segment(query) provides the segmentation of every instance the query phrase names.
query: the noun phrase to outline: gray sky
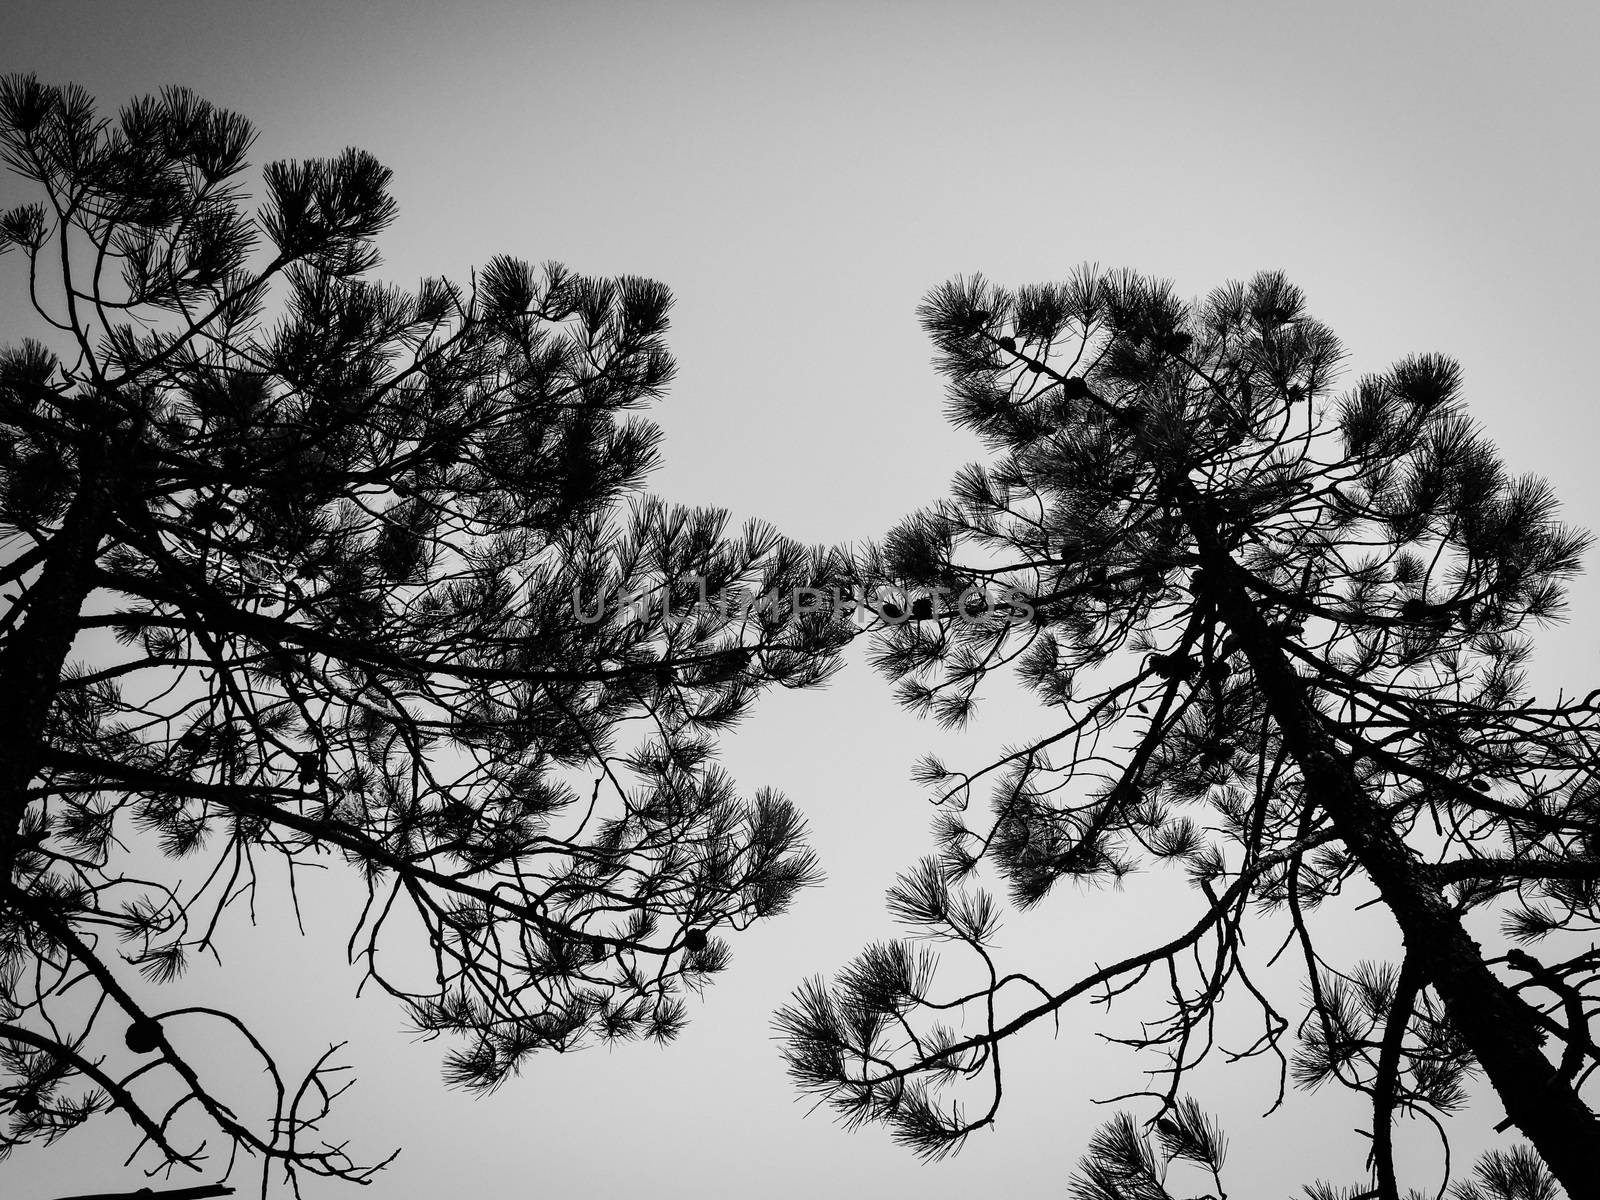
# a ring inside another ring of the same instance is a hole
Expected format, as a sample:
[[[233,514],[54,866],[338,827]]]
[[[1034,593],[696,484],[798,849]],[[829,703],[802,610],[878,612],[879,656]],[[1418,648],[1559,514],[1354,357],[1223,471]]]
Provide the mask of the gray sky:
[[[1576,523],[1600,528],[1592,458],[1600,430],[1587,363],[1600,319],[1597,157],[1599,9],[1575,4],[711,4],[58,2],[8,12],[0,68],[85,84],[106,106],[179,82],[258,124],[257,162],[365,147],[394,169],[402,217],[384,239],[384,277],[456,276],[500,251],[592,272],[652,275],[673,287],[679,379],[655,415],[668,432],[658,493],[768,519],[802,541],[864,539],[935,495],[979,446],[943,426],[941,390],[913,312],[928,287],[976,270],[1008,285],[1058,279],[1086,260],[1167,276],[1189,295],[1265,268],[1284,268],[1350,349],[1349,380],[1411,352],[1444,351],[1463,361],[1469,404],[1515,468],[1547,475]],[[1108,1114],[1087,1100],[1142,1087],[1141,1063],[1096,1041],[1100,1010],[1072,1009],[1058,1039],[1041,1029],[1013,1046],[1002,1121],[951,1162],[924,1168],[875,1129],[849,1135],[794,1101],[767,1028],[771,1011],[804,975],[834,968],[887,926],[881,890],[927,848],[927,808],[905,774],[924,749],[967,764],[1044,722],[1025,706],[1001,706],[959,740],[896,712],[886,688],[858,664],[826,691],[770,699],[723,754],[745,790],[770,783],[802,803],[831,880],[789,915],[734,940],[735,960],[674,1045],[552,1056],[484,1102],[445,1092],[437,1083],[438,1045],[412,1045],[383,997],[353,1000],[341,949],[342,894],[328,890],[326,936],[288,938],[269,901],[232,943],[225,970],[195,980],[256,1017],[290,1064],[345,1036],[360,1078],[335,1126],[372,1156],[404,1144],[401,1161],[364,1194],[405,1199],[471,1189],[484,1196],[810,1197],[829,1190],[923,1197],[1058,1196],[1092,1126]],[[1365,1113],[1339,1097],[1299,1097],[1262,1125],[1275,1080],[1241,1067],[1218,1075],[1205,1098],[1231,1125],[1236,1196],[1283,1196],[1317,1175],[1357,1178]],[[1036,916],[1008,922],[1007,957],[1055,982],[1161,921],[1159,880],[1114,895],[1065,893]],[[0,1170],[0,1193],[26,1200],[139,1182],[118,1165],[131,1144],[110,1118],[43,1153],[20,1153]],[[1537,678],[1586,691],[1600,666],[1600,588],[1590,579],[1574,591],[1573,623],[1541,641]]]

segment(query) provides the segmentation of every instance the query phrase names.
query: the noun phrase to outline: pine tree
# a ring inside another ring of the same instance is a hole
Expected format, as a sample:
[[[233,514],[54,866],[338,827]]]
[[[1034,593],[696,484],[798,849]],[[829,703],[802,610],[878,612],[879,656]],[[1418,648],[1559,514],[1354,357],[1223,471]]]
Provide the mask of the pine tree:
[[[170,1009],[159,987],[226,943],[225,911],[266,865],[348,864],[369,897],[350,939],[352,959],[429,1035],[451,1035],[446,1080],[482,1092],[517,1072],[535,1051],[676,1033],[686,1018],[685,996],[729,963],[728,935],[782,911],[818,874],[795,808],[770,790],[743,799],[714,761],[715,741],[768,686],[811,687],[831,671],[843,634],[831,612],[798,613],[792,590],[825,579],[833,561],[754,524],[734,533],[722,512],[669,507],[640,493],[660,436],[638,413],[672,378],[666,288],[642,278],[599,279],[496,257],[465,288],[434,278],[409,291],[373,281],[375,238],[395,217],[389,172],[365,152],[267,165],[261,208],[252,213],[241,180],[254,134],[248,121],[175,87],[102,117],[85,91],[13,75],[0,84],[0,150],[39,198],[0,215],[0,242],[41,319],[40,335],[0,354],[0,639],[0,1149],[55,1139],[97,1113],[119,1108],[160,1161],[196,1167],[206,1130],[170,1120],[199,1114],[266,1168],[363,1180],[373,1171],[315,1135],[336,1092],[327,1055],[299,1088],[230,1013]],[[191,1048],[230,1040],[260,1056],[276,1088],[276,1110],[250,1121]],[[388,977],[380,942],[420,936],[436,987]],[[738,585],[772,599],[739,611],[695,602]]]
[[[1585,939],[1600,915],[1600,797],[1594,700],[1535,702],[1523,678],[1531,628],[1557,617],[1588,537],[1562,527],[1546,483],[1510,474],[1462,408],[1458,365],[1438,355],[1414,356],[1334,397],[1341,346],[1279,273],[1187,303],[1146,277],[1085,271],[1067,283],[1006,291],[977,278],[934,290],[920,311],[948,381],[951,419],[983,437],[995,458],[960,473],[949,499],[907,519],[859,564],[862,575],[921,587],[938,610],[880,631],[877,659],[907,705],[954,728],[969,719],[989,674],[1009,668],[1052,714],[1050,734],[965,773],[929,757],[915,774],[939,799],[938,850],[891,889],[890,911],[917,932],[975,952],[980,985],[959,998],[932,992],[933,960],[904,945],[873,946],[832,984],[810,981],[778,1016],[793,1077],[853,1121],[883,1121],[912,1148],[935,1158],[996,1118],[1003,1041],[1088,993],[1107,1003],[1143,982],[1166,992],[1133,1044],[1158,1054],[1160,1112],[1171,1113],[1188,1072],[1213,1053],[1212,1019],[1225,996],[1259,1009],[1260,1038],[1241,1057],[1266,1057],[1301,1086],[1334,1081],[1372,1097],[1375,1194],[1396,1200],[1390,1125],[1397,1112],[1447,1112],[1464,1101],[1467,1074],[1478,1071],[1572,1198],[1600,1195],[1592,1158],[1600,1127],[1579,1093],[1598,1061],[1591,1029],[1600,959]],[[1093,886],[1160,863],[1184,871],[1195,901],[1178,934],[1059,988],[997,963],[992,938],[1001,907],[977,882],[992,870],[1022,909],[1038,904],[1064,879]],[[1318,942],[1345,894],[1381,900],[1405,945],[1401,962],[1334,963]],[[1298,1023],[1267,971],[1280,947],[1311,999]],[[1020,598],[1002,611],[949,603],[966,588],[1002,585]],[[965,1079],[988,1094],[973,1112],[939,1100],[938,1089]],[[1488,950],[1468,936],[1497,914],[1505,940]],[[987,789],[991,806],[981,821],[965,813],[974,791]],[[947,1026],[955,1013],[986,1014],[971,1033]]]

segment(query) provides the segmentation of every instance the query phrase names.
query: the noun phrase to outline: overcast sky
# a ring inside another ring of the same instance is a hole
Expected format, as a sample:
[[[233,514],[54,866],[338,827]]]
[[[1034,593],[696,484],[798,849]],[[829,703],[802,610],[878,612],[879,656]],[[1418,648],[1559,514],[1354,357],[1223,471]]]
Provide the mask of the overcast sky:
[[[258,124],[257,162],[365,147],[394,169],[401,217],[383,240],[386,278],[465,273],[497,252],[562,261],[584,273],[653,275],[674,289],[678,381],[656,414],[668,435],[654,489],[675,501],[718,504],[812,543],[866,538],[933,497],[979,446],[941,424],[942,392],[913,313],[925,290],[957,274],[980,271],[1008,285],[1057,280],[1086,260],[1168,276],[1189,296],[1265,268],[1284,268],[1350,349],[1350,378],[1412,352],[1443,351],[1463,361],[1469,404],[1516,468],[1547,475],[1576,523],[1600,528],[1592,362],[1600,313],[1596,132],[1600,11],[1591,5],[688,3],[56,3],[9,6],[0,69],[85,84],[106,106],[179,82]],[[1090,1129],[1108,1114],[1088,1101],[1143,1086],[1140,1064],[1097,1043],[1086,1007],[1015,1049],[1002,1121],[951,1162],[924,1168],[875,1129],[849,1135],[794,1101],[769,1034],[770,1013],[804,975],[835,968],[886,925],[882,889],[927,848],[927,805],[906,778],[912,759],[935,746],[956,763],[1044,725],[1029,709],[1001,708],[960,743],[895,711],[885,686],[857,664],[825,692],[773,698],[729,741],[723,758],[745,789],[777,786],[808,812],[831,882],[787,916],[735,939],[733,968],[709,991],[677,1043],[548,1057],[488,1100],[472,1101],[438,1085],[438,1045],[413,1045],[383,997],[352,999],[333,893],[326,937],[291,938],[267,906],[231,943],[226,972],[197,981],[256,1016],[290,1062],[344,1037],[361,1081],[344,1100],[336,1128],[369,1156],[405,1145],[399,1164],[364,1193],[375,1197],[499,1196],[804,1197],[841,1191],[890,1197],[1059,1196]],[[1229,1115],[1237,1197],[1281,1196],[1320,1173],[1351,1182],[1361,1173],[1360,1107],[1299,1096],[1263,1125],[1275,1080],[1240,1067],[1203,1098]],[[1002,944],[1054,983],[1161,918],[1141,884],[1120,895],[1066,893]],[[24,1200],[137,1184],[116,1117],[0,1166],[0,1194]],[[1587,691],[1600,668],[1600,590],[1590,579],[1574,591],[1573,622],[1541,642],[1539,680]],[[7,180],[0,206],[22,199]]]

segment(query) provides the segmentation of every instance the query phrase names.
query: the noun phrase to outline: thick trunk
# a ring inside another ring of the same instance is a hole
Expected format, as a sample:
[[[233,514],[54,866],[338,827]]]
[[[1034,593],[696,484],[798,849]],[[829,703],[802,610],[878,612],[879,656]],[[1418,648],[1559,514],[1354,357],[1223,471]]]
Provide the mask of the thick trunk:
[[[1452,1021],[1503,1102],[1508,1118],[1529,1140],[1573,1200],[1600,1200],[1600,1175],[1594,1154],[1600,1143],[1600,1122],[1542,1051],[1543,1036],[1530,1011],[1489,969],[1480,950],[1440,892],[1419,872],[1419,860],[1392,825],[1382,805],[1359,785],[1347,759],[1337,750],[1299,677],[1238,577],[1236,566],[1217,538],[1202,505],[1194,501],[1184,506],[1199,541],[1207,589],[1220,618],[1238,638],[1285,746],[1301,771],[1307,797],[1325,810],[1354,858],[1361,864],[1400,927],[1408,954],[1444,1003]]]
[[[28,788],[38,772],[42,758],[47,716],[56,692],[61,671],[75,639],[82,607],[93,586],[93,565],[110,516],[109,487],[94,462],[86,461],[80,473],[79,489],[66,514],[59,532],[51,539],[38,579],[26,592],[27,613],[10,634],[0,652],[0,881],[9,882],[19,845],[18,831],[26,809]]]

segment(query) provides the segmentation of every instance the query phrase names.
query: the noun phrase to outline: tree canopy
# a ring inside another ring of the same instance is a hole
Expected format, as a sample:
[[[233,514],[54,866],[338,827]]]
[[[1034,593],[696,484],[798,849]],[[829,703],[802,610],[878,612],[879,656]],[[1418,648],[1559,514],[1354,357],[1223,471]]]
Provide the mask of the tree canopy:
[[[1155,990],[1136,1033],[1116,1038],[1146,1052],[1153,1135],[1124,1120],[1098,1134],[1072,1194],[1087,1198],[1167,1196],[1150,1180],[1174,1156],[1215,1167],[1218,1141],[1183,1090],[1199,1063],[1218,1056],[1275,1063],[1278,1089],[1337,1083],[1371,1099],[1371,1181],[1350,1193],[1397,1198],[1392,1128],[1397,1113],[1445,1116],[1465,1103],[1479,1073],[1570,1197],[1600,1195],[1592,1158],[1600,1129],[1583,1096],[1600,1059],[1590,1030],[1600,964],[1591,939],[1600,915],[1600,788],[1595,697],[1536,700],[1524,677],[1532,630],[1556,618],[1589,538],[1562,525],[1545,482],[1511,474],[1463,408],[1458,364],[1421,354],[1335,394],[1342,347],[1282,274],[1264,274],[1187,303],[1158,279],[1086,270],[1065,283],[1008,290],[973,277],[934,290],[919,311],[948,382],[950,419],[982,437],[993,457],[960,472],[947,499],[913,515],[860,558],[858,572],[922,590],[925,617],[880,630],[873,657],[907,707],[958,728],[1000,678],[1020,681],[1052,714],[1052,731],[976,768],[924,759],[914,777],[935,794],[937,852],[903,875],[887,902],[912,939],[871,945],[833,980],[811,979],[777,1016],[792,1077],[852,1124],[879,1123],[925,1157],[945,1155],[1000,1112],[1005,1043],[1084,996],[1109,1006]],[[1019,909],[1040,905],[1067,880],[1090,888],[1161,866],[1183,874],[1191,900],[1149,944],[1063,985],[1005,965],[995,939],[1004,904],[981,885],[992,875]],[[1394,960],[1343,961],[1327,951],[1325,934],[1372,898],[1390,913],[1404,951]],[[948,601],[972,585],[1015,587],[1033,616],[976,615]],[[975,959],[962,981],[936,987],[937,957],[924,938]],[[1254,1009],[1254,1040],[1231,1040],[1227,1014]],[[1280,967],[1298,961],[1294,990],[1285,996]]]
[[[0,155],[36,198],[0,214],[0,253],[37,320],[33,335],[0,350],[0,1157],[116,1109],[134,1125],[147,1165],[232,1171],[242,1155],[294,1185],[305,1173],[366,1182],[384,1162],[352,1157],[327,1120],[343,1084],[335,1046],[297,1079],[235,1012],[189,1000],[179,977],[202,955],[225,960],[231,921],[274,869],[299,917],[297,876],[342,861],[365,903],[350,913],[349,960],[427,1036],[447,1037],[446,1082],[488,1092],[544,1051],[676,1034],[692,993],[729,964],[729,935],[782,911],[821,875],[796,807],[769,789],[745,797],[715,760],[719,742],[765,689],[823,683],[855,631],[834,588],[849,587],[878,613],[872,658],[906,706],[952,729],[967,723],[1001,676],[1043,702],[1051,729],[979,766],[924,759],[914,776],[937,800],[936,845],[888,894],[910,938],[870,945],[833,980],[808,980],[777,1018],[791,1075],[851,1124],[880,1123],[919,1154],[939,1158],[999,1116],[1009,1041],[1085,997],[1117,1011],[1146,998],[1136,1033],[1114,1033],[1151,1070],[1147,1121],[1122,1111],[1093,1136],[1066,1190],[1077,1200],[1156,1200],[1226,1187],[1226,1137],[1193,1089],[1208,1061],[1267,1063],[1271,1107],[1328,1082],[1362,1095],[1373,1113],[1364,1182],[1307,1185],[1312,1200],[1436,1193],[1435,1181],[1398,1177],[1396,1118],[1446,1119],[1490,1090],[1521,1137],[1454,1175],[1457,1200],[1600,1196],[1592,1164],[1600,880],[1599,696],[1535,698],[1525,670],[1537,626],[1557,619],[1589,538],[1562,525],[1548,485],[1510,473],[1463,407],[1458,365],[1422,354],[1335,392],[1342,348],[1283,275],[1265,274],[1188,303],[1157,279],[1084,270],[1066,283],[1006,290],[977,277],[936,288],[920,311],[949,384],[949,416],[984,439],[992,457],[854,559],[645,494],[661,435],[641,413],[673,379],[665,286],[496,257],[464,283],[379,283],[377,241],[396,216],[389,172],[366,152],[267,164],[258,203],[245,190],[251,124],[178,87],[102,116],[82,88],[0,80]],[[1184,898],[1146,945],[1063,984],[1002,963],[1000,919],[1147,870],[1169,871]],[[1353,910],[1377,904],[1400,951],[1355,959],[1332,945]],[[263,1066],[257,1092],[208,1061],[224,1038]],[[961,952],[958,980],[923,941]]]
[[[55,1139],[97,1113],[120,1110],[156,1163],[201,1167],[206,1126],[223,1133],[227,1171],[241,1151],[269,1169],[366,1180],[376,1168],[321,1131],[339,1085],[334,1049],[298,1084],[232,1012],[163,998],[196,956],[225,954],[229,910],[269,868],[344,861],[367,890],[349,940],[351,959],[426,1035],[448,1035],[447,1082],[487,1091],[541,1050],[676,1033],[686,1018],[685,996],[729,963],[728,935],[779,912],[820,876],[795,807],[768,789],[745,798],[715,762],[716,741],[768,686],[811,687],[829,676],[845,636],[833,611],[796,612],[793,591],[829,577],[834,560],[755,523],[734,531],[721,511],[670,507],[641,493],[660,435],[639,413],[672,379],[666,287],[642,278],[601,279],[499,256],[462,286],[434,277],[409,290],[374,281],[376,238],[396,216],[389,172],[365,152],[266,165],[258,208],[242,184],[254,132],[247,120],[175,87],[102,116],[84,90],[12,75],[0,83],[0,153],[38,198],[0,214],[0,248],[39,320],[37,335],[0,352],[0,729],[0,1150]],[[208,1072],[207,1058],[227,1039],[261,1060],[265,1095]],[[693,604],[703,590],[740,586],[772,601],[736,610]]]

